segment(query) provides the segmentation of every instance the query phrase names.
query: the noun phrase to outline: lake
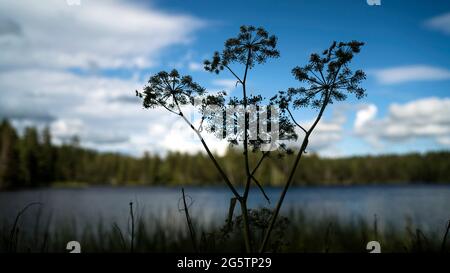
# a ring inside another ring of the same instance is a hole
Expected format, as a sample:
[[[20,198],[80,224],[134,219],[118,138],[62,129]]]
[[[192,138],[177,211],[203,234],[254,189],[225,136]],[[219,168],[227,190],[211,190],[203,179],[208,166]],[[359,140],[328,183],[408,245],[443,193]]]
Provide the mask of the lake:
[[[87,187],[89,188],[69,189],[55,188],[5,192],[0,192],[0,225],[11,225],[19,211],[30,202],[41,202],[42,205],[32,207],[24,213],[21,223],[23,230],[29,229],[37,223],[43,224],[50,222],[51,228],[74,225],[78,228],[97,225],[101,223],[106,227],[116,223],[120,226],[126,226],[129,218],[129,202],[133,202],[137,217],[147,221],[157,218],[163,224],[185,228],[184,215],[179,209],[181,194],[181,187]],[[381,230],[388,225],[397,228],[404,228],[408,220],[424,231],[433,231],[442,232],[450,218],[450,185],[415,185],[411,186],[368,186],[346,187],[293,187],[287,194],[283,210],[285,212],[301,209],[307,218],[316,219],[333,216],[340,222],[354,222],[362,219],[372,223],[376,213]],[[189,211],[195,220],[204,224],[213,224],[222,223],[226,215],[231,195],[225,187],[188,187],[184,189],[191,202]],[[257,189],[251,192],[250,207],[259,206],[269,206]],[[280,188],[268,188],[267,192],[272,201],[272,207],[280,193]]]

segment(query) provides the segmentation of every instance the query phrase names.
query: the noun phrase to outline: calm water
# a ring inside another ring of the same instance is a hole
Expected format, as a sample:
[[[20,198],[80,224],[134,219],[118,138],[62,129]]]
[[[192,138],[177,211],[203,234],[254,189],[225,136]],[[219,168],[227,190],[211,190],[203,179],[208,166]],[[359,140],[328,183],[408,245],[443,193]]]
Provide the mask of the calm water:
[[[41,225],[50,221],[52,227],[69,226],[74,225],[79,228],[87,226],[97,226],[100,222],[106,227],[116,223],[120,226],[126,225],[129,217],[129,202],[134,202],[137,216],[145,221],[151,221],[157,218],[159,222],[174,226],[179,225],[184,227],[184,215],[178,208],[181,195],[181,187],[168,188],[162,187],[129,187],[123,188],[94,187],[82,189],[45,189],[11,192],[0,192],[0,225],[11,225],[18,211],[31,202],[41,202],[42,206],[34,206],[24,214],[21,224],[24,229],[31,228],[38,220]],[[412,186],[324,187],[314,187],[292,188],[286,197],[284,211],[300,209],[309,217],[319,219],[323,217],[334,216],[341,222],[356,221],[362,219],[372,222],[376,213],[381,228],[389,224],[397,228],[403,228],[408,218],[416,226],[426,231],[441,231],[450,217],[450,186],[418,185]],[[196,220],[206,223],[217,223],[223,221],[232,195],[225,188],[185,188],[186,192],[193,200],[189,211]],[[253,191],[250,201],[251,206],[268,206],[258,191]],[[280,190],[276,188],[266,189],[272,201],[277,199]]]

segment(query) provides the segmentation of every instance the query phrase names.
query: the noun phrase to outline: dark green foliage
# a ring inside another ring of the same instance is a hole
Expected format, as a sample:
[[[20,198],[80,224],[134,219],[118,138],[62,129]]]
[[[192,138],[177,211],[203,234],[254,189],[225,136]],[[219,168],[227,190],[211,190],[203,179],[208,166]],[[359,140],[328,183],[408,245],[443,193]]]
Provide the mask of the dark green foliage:
[[[64,185],[79,182],[96,185],[222,185],[220,175],[215,170],[207,155],[200,153],[190,155],[171,151],[164,157],[154,154],[146,153],[140,158],[111,153],[101,153],[80,147],[77,138],[73,138],[71,142],[58,146],[51,144],[51,135],[47,130],[39,134],[32,128],[24,136],[18,137],[16,130],[5,120],[0,129],[0,189],[9,189],[50,185],[56,183]],[[450,183],[450,151],[422,153],[414,153],[401,155],[361,156],[342,158],[321,158],[313,154],[305,156],[302,163],[305,169],[295,174],[294,185],[344,185],[406,183]],[[285,180],[294,158],[290,156],[279,158],[276,153],[268,155],[268,160],[263,162],[256,177],[263,185],[280,186]],[[245,170],[241,167],[243,162],[242,151],[230,148],[224,157],[216,157],[230,175],[230,180],[236,185],[242,185],[245,180]],[[257,154],[250,154],[249,159],[252,165],[256,165],[260,159]]]
[[[16,163],[19,161],[19,151],[18,138],[17,134],[15,130],[8,121],[4,120],[0,126],[0,189],[3,188],[13,187],[12,182],[19,180],[19,166],[21,166]]]

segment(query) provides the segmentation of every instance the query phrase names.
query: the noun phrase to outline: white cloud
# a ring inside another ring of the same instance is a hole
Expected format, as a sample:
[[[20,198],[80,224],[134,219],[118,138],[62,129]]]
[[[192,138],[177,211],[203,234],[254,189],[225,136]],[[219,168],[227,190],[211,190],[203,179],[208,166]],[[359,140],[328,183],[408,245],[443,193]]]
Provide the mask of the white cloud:
[[[230,92],[232,91],[238,86],[237,81],[236,79],[216,79],[212,81],[212,85],[219,89],[224,90],[228,92]]]
[[[445,80],[450,79],[450,70],[443,68],[429,66],[423,65],[412,65],[410,66],[404,66],[382,69],[372,71],[378,81],[382,84],[395,84],[414,81],[424,81]]]
[[[204,69],[204,65],[201,63],[193,62],[189,62],[188,65],[188,69],[191,71],[203,71]]]
[[[450,146],[450,136],[446,136],[442,137],[438,137],[437,139],[438,143],[442,144],[440,145]]]
[[[204,150],[201,143],[188,126],[178,117],[162,109],[142,109],[139,100],[135,100],[134,89],[141,89],[141,84],[132,80],[123,80],[92,76],[80,76],[66,72],[42,70],[35,70],[13,71],[0,73],[0,90],[5,90],[0,93],[0,109],[5,109],[5,106],[14,106],[16,113],[21,113],[21,127],[33,125],[33,122],[26,122],[35,119],[39,109],[47,109],[47,115],[55,118],[42,120],[50,127],[56,143],[61,143],[69,140],[75,135],[79,136],[82,145],[104,151],[116,151],[139,155],[145,150],[162,153],[169,151],[180,151],[192,153]],[[213,151],[220,154],[225,152],[227,144],[210,135],[205,134],[205,140]],[[191,109],[187,109],[185,114],[190,116]],[[30,87],[29,83],[33,83],[34,89]]]
[[[416,138],[430,138],[443,145],[449,145],[450,133],[450,98],[438,98],[433,97],[429,98],[420,99],[403,104],[391,104],[385,118],[377,119],[373,116],[362,124],[356,124],[357,118],[355,121],[355,133],[367,139],[372,143],[379,143],[383,140],[392,141],[403,141]],[[369,108],[359,110],[359,113],[367,113]]]
[[[333,121],[323,121],[319,123],[312,135],[310,141],[309,147],[314,150],[321,151],[332,146],[338,142],[342,139],[342,122]]]
[[[142,89],[142,83],[135,77],[128,79],[113,78],[93,73],[71,73],[72,69],[89,70],[122,68],[134,73],[139,70],[134,68],[148,68],[156,62],[162,51],[170,46],[189,43],[192,38],[192,33],[204,24],[201,20],[187,15],[166,13],[149,6],[137,6],[125,1],[113,0],[84,1],[78,6],[68,6],[65,1],[52,0],[43,2],[6,0],[0,2],[0,108],[0,118],[7,117],[20,127],[35,125],[39,127],[46,125],[50,127],[56,142],[60,143],[75,135],[79,136],[83,145],[101,150],[125,152],[139,155],[146,150],[161,152],[171,149],[168,144],[171,140],[165,139],[167,131],[151,134],[147,129],[154,124],[170,125],[174,123],[174,118],[160,109],[144,110],[134,95],[134,89]],[[171,131],[171,138],[182,137],[184,133]],[[189,151],[198,147],[184,145],[184,150]],[[183,146],[183,142],[177,139],[173,145]]]
[[[84,77],[64,72],[50,70],[16,70],[0,73],[0,89],[4,91],[0,92],[0,109],[14,108],[16,113],[22,113],[20,120],[36,120],[36,113],[44,112],[52,119],[42,119],[41,121],[46,122],[51,128],[57,140],[63,141],[75,134],[80,136],[84,141],[97,143],[117,141],[121,139],[126,140],[126,134],[134,132],[133,127],[137,125],[134,119],[140,120],[141,110],[138,103],[125,102],[114,99],[121,96],[133,97],[133,89],[141,87],[137,82],[97,77]],[[2,116],[14,119],[19,118],[6,112]]]
[[[428,20],[425,22],[425,26],[426,26],[432,29],[440,31],[447,34],[450,34],[450,12],[432,18]]]
[[[318,153],[325,156],[337,156],[341,153],[337,144],[343,139],[344,132],[343,127],[347,119],[345,113],[349,109],[346,105],[342,105],[334,108],[333,114],[331,119],[324,119],[323,117],[314,130],[309,139],[308,150]],[[298,122],[307,130],[313,125],[314,120],[307,120],[306,121],[302,121]],[[303,140],[304,132],[296,126],[296,131],[299,137],[299,141],[295,144],[298,145]]]
[[[168,63],[168,66],[177,69],[181,70],[182,69],[186,69],[190,71],[191,72],[205,72],[203,63],[198,61],[199,57],[197,53],[193,50],[188,50],[186,53],[176,60]]]
[[[51,124],[50,129],[52,133],[52,135],[58,139],[59,140],[66,140],[76,135],[81,135],[84,129],[84,125],[83,122],[79,119],[59,119]]]
[[[313,150],[322,153],[331,148],[335,148],[337,143],[342,140],[343,134],[343,122],[336,120],[332,120],[328,121],[321,121],[317,126],[311,136],[309,146]]]
[[[118,132],[110,128],[111,129],[102,128],[102,130],[97,130],[93,128],[87,129],[83,121],[79,119],[63,119],[63,118],[55,121],[50,124],[50,129],[53,136],[58,144],[60,143],[69,141],[75,136],[79,137],[83,142],[84,144],[92,146],[101,145],[109,145],[113,144],[127,142],[129,137],[126,134]]]
[[[0,57],[0,66],[8,68],[17,67],[78,68],[87,69],[137,67],[142,68],[152,66],[157,60],[158,53],[166,47],[177,44],[184,44],[190,41],[191,33],[203,25],[202,21],[186,15],[171,15],[151,8],[135,6],[124,1],[84,1],[78,6],[68,6],[65,1],[52,0],[48,1],[23,1],[5,0],[0,2],[0,49],[2,53]]]
[[[363,128],[366,124],[367,123],[374,119],[376,115],[378,110],[375,104],[369,104],[361,109],[356,113],[356,117],[354,125],[355,130],[359,130]]]
[[[165,123],[164,124],[158,123],[149,125],[148,130],[151,139],[156,140],[155,147],[160,150],[169,151],[176,151],[190,153],[204,152],[204,148],[198,137],[183,120],[179,119],[169,124]],[[209,148],[214,152],[220,155],[224,155],[228,146],[228,142],[225,140],[219,140],[214,136],[203,131],[202,135]]]

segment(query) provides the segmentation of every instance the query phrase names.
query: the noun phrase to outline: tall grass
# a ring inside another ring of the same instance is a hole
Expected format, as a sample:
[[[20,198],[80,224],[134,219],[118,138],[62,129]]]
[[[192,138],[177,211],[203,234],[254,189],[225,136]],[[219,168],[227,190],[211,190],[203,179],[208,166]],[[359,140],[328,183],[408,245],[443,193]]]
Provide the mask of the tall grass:
[[[238,252],[245,252],[245,246],[241,240],[242,220],[240,215],[225,221],[223,225],[203,226],[197,223],[194,219],[190,219],[190,226],[165,224],[156,217],[145,218],[139,217],[135,218],[133,207],[130,203],[131,230],[124,232],[120,229],[117,223],[104,223],[100,222],[94,226],[86,226],[80,231],[74,223],[59,227],[50,229],[49,218],[42,226],[40,216],[36,216],[36,225],[32,232],[27,232],[20,226],[20,217],[27,209],[20,210],[12,227],[4,225],[0,228],[0,252],[24,252],[43,253],[66,252],[66,243],[75,240],[80,242],[83,252]],[[319,219],[308,217],[300,211],[291,211],[283,216],[275,226],[274,234],[267,249],[272,252],[305,252],[324,253],[347,252],[367,252],[366,247],[367,242],[374,240],[380,241],[382,252],[447,252],[447,238],[450,226],[442,227],[445,233],[431,232],[426,234],[409,222],[402,230],[389,225],[383,229],[379,228],[379,219],[375,215],[373,224],[363,220],[344,223],[337,218],[332,216]],[[261,241],[270,216],[268,210],[249,210],[252,238],[253,242]],[[169,217],[186,217],[181,211],[179,215],[172,215]],[[189,229],[196,229],[194,236]],[[196,240],[194,246],[192,240]]]

